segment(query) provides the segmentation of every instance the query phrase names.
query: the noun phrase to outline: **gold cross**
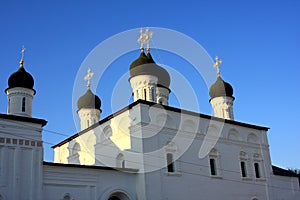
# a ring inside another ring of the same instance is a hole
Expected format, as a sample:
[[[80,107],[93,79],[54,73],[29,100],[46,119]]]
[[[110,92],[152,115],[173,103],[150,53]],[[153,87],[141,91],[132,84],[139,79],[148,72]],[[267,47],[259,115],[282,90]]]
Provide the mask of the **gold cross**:
[[[220,76],[220,71],[219,67],[222,63],[222,60],[219,60],[218,56],[215,57],[215,62],[214,67],[217,68],[217,75]]]
[[[21,51],[21,54],[20,67],[23,67],[24,65],[24,54],[26,49],[25,48],[23,44]]]
[[[139,43],[141,43],[141,45],[140,49],[143,50],[144,50],[144,45],[147,44],[147,50],[151,49],[150,48],[149,41],[152,37],[153,36],[153,32],[149,32],[149,28],[146,28],[144,33],[143,34],[143,30],[141,27],[140,31],[140,35],[137,41]]]
[[[90,81],[94,74],[95,73],[91,72],[90,68],[88,68],[87,73],[87,74],[84,78],[84,80],[88,81],[87,82],[87,86],[89,90],[90,88]]]

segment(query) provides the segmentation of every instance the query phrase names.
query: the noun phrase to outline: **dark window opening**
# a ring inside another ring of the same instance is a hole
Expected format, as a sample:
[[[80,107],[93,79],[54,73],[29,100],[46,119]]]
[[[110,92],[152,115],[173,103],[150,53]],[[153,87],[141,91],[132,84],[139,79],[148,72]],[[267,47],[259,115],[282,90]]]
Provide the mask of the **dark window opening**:
[[[242,177],[247,177],[246,164],[243,160],[241,163],[241,167]]]
[[[108,199],[109,200],[122,200],[120,198],[116,196],[113,196]]]
[[[261,178],[259,166],[259,163],[254,163],[255,173],[256,178]]]
[[[147,91],[148,90],[144,89],[144,100],[147,100]]]
[[[174,168],[173,155],[170,153],[168,153],[167,156],[167,168],[168,172],[174,172]]]
[[[25,108],[26,100],[24,96],[22,99],[22,112],[25,112]]]
[[[210,167],[211,175],[217,175],[216,166],[215,159],[210,159]]]

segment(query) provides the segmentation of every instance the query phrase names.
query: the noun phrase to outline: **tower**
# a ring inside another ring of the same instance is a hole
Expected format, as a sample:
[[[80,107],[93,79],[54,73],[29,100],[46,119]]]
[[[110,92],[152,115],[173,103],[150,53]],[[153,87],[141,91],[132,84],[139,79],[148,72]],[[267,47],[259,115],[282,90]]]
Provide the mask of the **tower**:
[[[22,54],[19,69],[10,76],[8,80],[8,87],[5,91],[8,97],[8,114],[28,117],[32,117],[32,104],[33,98],[36,92],[33,88],[34,84],[34,80],[32,76],[27,72],[26,71],[24,67],[24,55],[25,49],[23,46],[21,53]]]
[[[87,74],[84,78],[88,82],[87,86],[87,90],[85,94],[79,98],[77,103],[78,109],[77,113],[78,113],[80,119],[81,129],[82,130],[86,129],[100,120],[101,108],[100,110],[101,105],[101,101],[99,97],[92,92],[90,88],[90,79],[92,78],[93,74],[90,69],[88,69]]]
[[[152,34],[147,28],[145,32],[141,29],[140,36],[138,40],[141,44],[141,54],[136,60],[131,63],[130,68],[130,74],[131,76],[129,80],[133,91],[134,101],[136,101],[139,99],[144,99],[144,100],[162,104],[164,105],[168,105],[168,100],[170,91],[169,87],[170,83],[170,76],[166,70],[155,63],[150,52],[149,42],[150,38],[151,40]],[[147,44],[147,54],[145,54],[144,49],[144,44]]]
[[[32,118],[32,101],[35,91],[33,88],[34,82],[33,78],[24,68],[24,54],[25,48],[23,47],[21,52],[22,56],[19,69],[10,76],[8,80],[8,87],[5,91],[8,96],[8,114],[0,114],[0,125],[1,129],[0,134],[0,193],[4,195],[5,199],[28,199],[37,200],[42,199],[43,169],[43,152],[42,131],[47,122],[42,119]]]
[[[223,118],[225,119],[234,120],[233,107],[233,103],[235,99],[233,96],[233,90],[232,86],[221,78],[220,71],[219,67],[222,62],[222,61],[218,59],[218,57],[215,58],[216,61],[214,65],[217,69],[217,74],[218,76],[216,81],[210,88],[209,92],[211,99],[209,100],[213,108],[215,118],[216,117]]]

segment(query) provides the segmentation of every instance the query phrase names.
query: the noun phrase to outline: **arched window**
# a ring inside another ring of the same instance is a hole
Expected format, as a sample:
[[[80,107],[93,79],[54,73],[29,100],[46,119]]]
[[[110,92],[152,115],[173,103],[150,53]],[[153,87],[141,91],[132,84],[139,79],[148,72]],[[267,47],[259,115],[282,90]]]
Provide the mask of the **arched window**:
[[[213,176],[217,175],[216,164],[216,162],[214,158],[210,158],[210,171],[212,176]]]
[[[87,127],[91,126],[90,125],[90,123],[88,119],[87,121]]]
[[[173,154],[171,153],[167,153],[167,168],[168,172],[174,172],[175,171],[174,166]]]
[[[65,194],[62,200],[72,200],[71,196],[68,192],[67,194]]]
[[[9,100],[8,105],[8,113],[10,113],[10,109],[11,105],[10,103],[11,99],[9,98],[8,102]],[[1,199],[0,198],[0,200],[1,200]]]
[[[144,89],[144,100],[147,100],[147,91],[148,90]]]
[[[261,178],[260,172],[260,168],[259,163],[255,162],[257,163],[254,163],[255,174],[256,178]]]
[[[154,102],[155,98],[155,92],[153,87],[151,89],[152,99]]]
[[[240,166],[241,164],[241,169],[242,177],[247,177],[247,174],[246,165],[245,161],[241,161]]]
[[[25,112],[26,98],[24,96],[22,99],[22,112]]]
[[[211,177],[219,177],[221,176],[220,159],[218,151],[214,148],[210,151],[208,158],[210,159],[208,161],[210,173]]]
[[[116,196],[113,196],[108,199],[109,200],[122,200],[120,198]]]

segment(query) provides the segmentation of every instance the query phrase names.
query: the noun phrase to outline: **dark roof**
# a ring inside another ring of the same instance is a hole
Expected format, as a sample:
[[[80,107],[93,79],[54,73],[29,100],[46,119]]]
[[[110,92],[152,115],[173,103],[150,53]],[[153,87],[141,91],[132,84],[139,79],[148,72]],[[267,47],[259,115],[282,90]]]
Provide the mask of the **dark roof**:
[[[145,104],[150,106],[157,105],[157,103],[147,101],[140,99],[122,109],[117,112],[110,115],[100,121],[85,129],[77,133],[57,144],[51,147],[55,148],[64,144],[87,132],[106,122],[120,114],[131,109],[133,107],[139,104]],[[167,110],[186,114],[201,117],[199,118],[209,119],[226,123],[245,127],[254,129],[267,131],[269,128],[261,126],[254,125],[236,121],[224,119],[219,118],[204,114],[200,114],[195,112],[185,110],[177,108],[159,104],[160,107],[164,107]]]
[[[9,79],[8,80],[8,87],[5,91],[12,88],[19,87],[31,89],[33,90],[34,82],[34,80],[32,76],[27,72],[26,71],[24,67],[19,67],[19,69],[17,71],[10,75]]]
[[[138,169],[128,168],[115,168],[104,166],[96,166],[86,165],[72,164],[68,164],[56,163],[43,161],[43,165],[52,166],[63,167],[80,168],[94,169],[111,170],[116,171],[133,172],[138,172]]]
[[[223,80],[220,76],[219,76],[214,84],[210,87],[209,94],[211,98],[212,99],[216,97],[218,97],[225,96],[234,98],[233,95],[233,89],[231,85]]]
[[[276,166],[272,165],[273,174],[276,175],[283,176],[296,177],[300,177],[300,175],[297,174],[289,170],[284,169]]]
[[[40,124],[43,126],[45,126],[47,123],[47,121],[42,119],[27,117],[12,115],[4,114],[0,114],[0,118],[5,119],[20,121],[25,122],[29,122],[33,123]]]
[[[101,101],[99,97],[93,93],[89,88],[84,95],[79,98],[77,103],[78,109],[79,111],[82,108],[94,108],[100,110],[101,105]]]
[[[167,88],[170,86],[170,78],[169,73],[165,69],[160,66],[156,64],[151,55],[149,51],[146,56],[144,52],[141,52],[140,56],[134,61],[131,63],[130,68],[130,73],[131,77],[133,77],[139,75],[152,75],[157,77],[159,79],[158,80],[157,84]]]

